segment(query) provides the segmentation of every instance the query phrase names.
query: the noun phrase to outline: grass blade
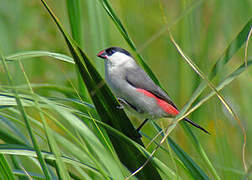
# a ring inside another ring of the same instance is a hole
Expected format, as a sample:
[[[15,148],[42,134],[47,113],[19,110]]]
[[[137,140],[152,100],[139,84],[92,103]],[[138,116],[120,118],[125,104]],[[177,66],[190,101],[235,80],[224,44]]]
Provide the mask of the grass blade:
[[[246,41],[248,36],[249,36],[250,31],[252,26],[252,17],[246,24],[240,32],[235,38],[229,45],[225,51],[220,57],[217,61],[212,68],[212,69],[210,72],[209,78],[210,80],[215,77],[220,70],[222,70],[222,69],[225,64],[229,62],[229,61],[232,57],[242,46]]]
[[[168,138],[168,141],[171,147],[176,154],[177,154],[180,159],[188,169],[194,178],[198,180],[199,179],[206,180],[210,179],[208,177],[199,167],[182,149],[170,138]]]
[[[41,153],[41,152],[40,148],[32,131],[32,129],[30,123],[28,119],[25,111],[19,96],[14,88],[12,89],[14,96],[15,94],[15,99],[17,103],[17,106],[20,111],[25,122],[31,139],[35,149],[38,156],[38,159],[39,161],[45,176],[47,180],[51,179],[48,169],[48,168],[45,162]],[[12,79],[9,73],[8,68],[5,59],[1,52],[1,57],[4,69],[7,75],[10,86],[13,86],[12,81]]]
[[[12,171],[11,168],[8,163],[3,154],[0,154],[0,175],[1,179],[10,180],[14,180],[14,178],[15,180],[14,175]]]
[[[68,12],[68,15],[71,29],[73,38],[77,43],[78,45],[82,46],[82,23],[80,8],[80,0],[70,1],[72,0],[66,0]]]
[[[72,63],[74,63],[74,60],[70,57],[66,55],[58,53],[51,52],[47,51],[23,51],[25,52],[21,52],[10,55],[6,57],[6,60],[10,61],[17,60],[32,58],[41,57],[50,57],[61,60],[65,62]]]
[[[35,108],[38,112],[40,117],[42,120],[43,125],[47,139],[49,146],[56,158],[56,170],[60,179],[66,180],[71,178],[67,172],[67,169],[61,158],[61,153],[57,144],[52,134],[52,130],[49,127],[46,121],[45,117],[41,108],[39,105],[38,101],[40,101],[40,99],[38,99],[33,91],[28,78],[24,70],[22,63],[19,60],[19,63],[26,81],[29,87],[29,90],[31,94],[34,99],[35,104]]]
[[[73,39],[75,40],[80,47],[82,47],[83,42],[82,39],[82,32],[83,32],[82,28],[82,24],[83,20],[81,15],[80,6],[81,3],[80,0],[73,0],[75,1],[70,0],[66,0],[67,7],[69,20]],[[76,69],[78,81],[78,84],[79,92],[81,92],[81,98],[85,100],[86,101],[88,101],[87,91],[82,80],[78,70]]]
[[[168,137],[167,140],[172,149],[183,163],[184,165],[188,170],[188,171],[191,175],[193,177],[196,179],[209,179],[207,175],[204,172],[193,160],[181,147],[172,140],[172,138]],[[154,121],[154,127],[156,128],[157,132],[161,132],[162,130]],[[162,136],[165,136],[163,135],[165,134],[161,133]]]

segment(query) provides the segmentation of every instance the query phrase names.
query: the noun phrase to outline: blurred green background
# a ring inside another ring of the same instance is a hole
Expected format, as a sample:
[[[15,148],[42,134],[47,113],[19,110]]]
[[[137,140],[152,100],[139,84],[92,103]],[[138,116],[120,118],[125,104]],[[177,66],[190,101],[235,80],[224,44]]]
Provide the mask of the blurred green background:
[[[251,17],[252,11],[252,4],[251,0],[165,0],[110,0],[110,2],[145,61],[151,68],[178,107],[182,108],[189,99],[202,80],[180,56],[169,39],[169,35],[166,30],[169,26],[176,41],[182,49],[200,68],[207,75],[213,65]],[[12,0],[1,0],[0,7],[0,46],[5,55],[10,55],[18,52],[34,50],[43,50],[61,53],[69,55],[69,52],[61,35],[40,1]],[[238,179],[243,170],[242,159],[242,148],[243,138],[241,130],[236,122],[217,98],[214,97],[190,115],[191,119],[210,131],[211,135],[206,135],[194,128],[193,130],[223,179]],[[81,5],[81,22],[82,36],[79,43],[101,73],[104,75],[103,62],[96,57],[97,51],[112,46],[118,46],[131,51],[126,43],[98,1],[91,1],[82,0]],[[247,134],[246,161],[249,166],[252,162],[252,146],[251,142],[252,134],[252,81],[252,70],[249,68],[221,92],[229,104],[237,114],[246,130]],[[76,71],[73,65],[56,61],[46,57],[22,61],[31,83],[61,85],[71,88],[78,87]],[[175,130],[171,135],[182,148],[204,169],[204,162],[198,161],[198,156],[181,127],[177,126]],[[245,45],[244,45],[213,81],[216,85],[224,78],[244,62]],[[71,33],[66,2],[58,0],[47,0],[50,6],[66,28]],[[22,73],[17,63],[11,63],[9,67],[14,78],[15,85],[21,85],[25,83]],[[58,97],[65,96],[54,91],[49,91],[45,88],[35,91],[42,95],[52,97]],[[154,136],[155,132],[149,122],[142,131],[150,136]],[[6,77],[0,65],[0,85],[6,84]],[[251,60],[252,47],[249,43],[247,53]],[[199,99],[211,91],[206,90]],[[147,143],[147,139],[143,141]]]

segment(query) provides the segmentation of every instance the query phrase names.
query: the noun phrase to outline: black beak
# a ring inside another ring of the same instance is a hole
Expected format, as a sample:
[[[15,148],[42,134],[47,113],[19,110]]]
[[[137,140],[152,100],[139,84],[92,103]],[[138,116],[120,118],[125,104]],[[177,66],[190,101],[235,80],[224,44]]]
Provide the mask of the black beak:
[[[100,51],[97,55],[99,57],[103,59],[107,59],[107,52],[106,54],[105,50]]]

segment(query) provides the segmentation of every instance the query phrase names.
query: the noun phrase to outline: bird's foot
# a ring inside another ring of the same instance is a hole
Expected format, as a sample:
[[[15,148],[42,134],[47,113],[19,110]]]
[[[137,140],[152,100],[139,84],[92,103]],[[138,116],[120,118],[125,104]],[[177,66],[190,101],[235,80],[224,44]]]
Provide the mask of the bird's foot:
[[[121,105],[115,107],[118,109],[122,109],[125,108]]]
[[[137,131],[137,136],[138,138],[142,138],[142,134],[141,136],[140,131]]]

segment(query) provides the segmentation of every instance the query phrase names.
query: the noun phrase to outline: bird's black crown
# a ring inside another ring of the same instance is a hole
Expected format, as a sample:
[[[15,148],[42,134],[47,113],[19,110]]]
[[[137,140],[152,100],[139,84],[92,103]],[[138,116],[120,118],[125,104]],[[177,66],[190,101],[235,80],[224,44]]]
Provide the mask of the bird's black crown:
[[[131,56],[131,54],[127,51],[124,49],[117,47],[112,47],[108,48],[104,51],[108,54],[107,55],[111,56],[112,55],[116,52],[120,52],[125,54],[129,56]]]

